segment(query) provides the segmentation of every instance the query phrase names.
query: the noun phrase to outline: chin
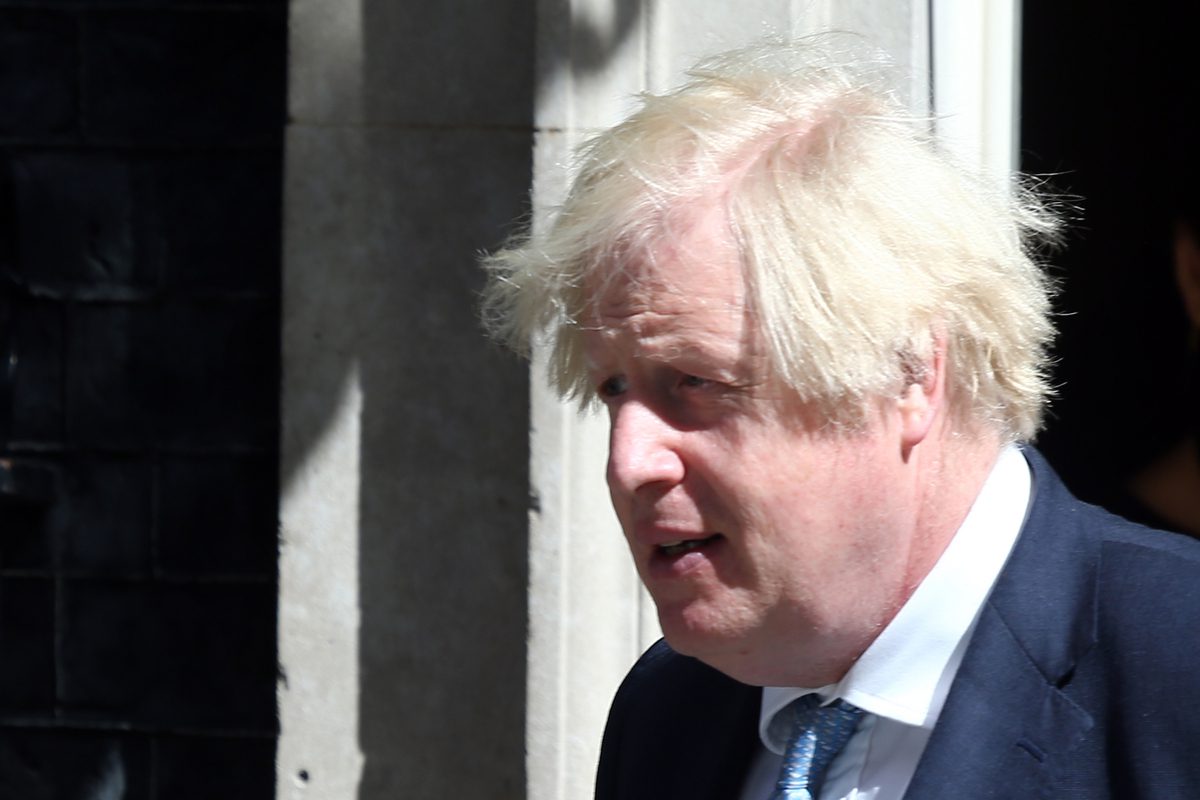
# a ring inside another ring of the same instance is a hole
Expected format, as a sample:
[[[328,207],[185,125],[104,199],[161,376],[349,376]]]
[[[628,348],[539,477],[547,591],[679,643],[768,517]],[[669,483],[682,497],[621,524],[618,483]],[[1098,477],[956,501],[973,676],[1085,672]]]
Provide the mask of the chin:
[[[680,638],[664,633],[664,637],[673,650],[682,655],[694,658],[732,679],[748,685],[759,686],[772,685],[772,671],[764,669],[753,648],[741,640],[717,637],[692,635]]]
[[[668,644],[678,653],[695,658],[725,672],[720,665],[734,660],[747,659],[752,655],[751,641],[756,628],[720,614],[705,613],[705,609],[688,606],[681,609],[659,609],[659,623]]]
[[[729,613],[730,608],[709,609],[693,604],[674,608],[659,608],[659,620],[665,641],[679,654],[691,657],[741,683],[757,686],[771,685],[817,687],[836,682],[845,672],[846,667],[837,663],[824,663],[814,655],[821,650],[819,644],[801,631],[791,629],[789,634],[767,625],[767,621],[753,614],[740,617]]]

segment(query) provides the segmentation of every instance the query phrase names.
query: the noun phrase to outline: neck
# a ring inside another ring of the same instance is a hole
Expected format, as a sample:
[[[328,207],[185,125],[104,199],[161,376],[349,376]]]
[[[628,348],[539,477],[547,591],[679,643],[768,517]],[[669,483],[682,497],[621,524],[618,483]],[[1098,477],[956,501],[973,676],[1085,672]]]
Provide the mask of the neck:
[[[906,576],[871,637],[839,665],[839,670],[829,683],[839,681],[893,619],[932,570],[960,529],[996,463],[1003,446],[999,437],[989,431],[953,432],[946,427],[934,439],[913,450],[912,493],[917,499]]]
[[[906,600],[932,569],[958,531],[983,487],[1003,448],[999,437],[989,432],[974,431],[968,434],[948,432],[939,437],[941,444],[925,466],[920,491],[921,500],[915,529],[920,543],[915,546]]]

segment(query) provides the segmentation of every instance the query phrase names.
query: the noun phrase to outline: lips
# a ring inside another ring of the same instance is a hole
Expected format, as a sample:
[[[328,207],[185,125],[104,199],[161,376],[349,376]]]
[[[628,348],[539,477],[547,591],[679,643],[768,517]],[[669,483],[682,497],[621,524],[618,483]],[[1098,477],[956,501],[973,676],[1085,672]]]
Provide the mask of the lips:
[[[657,551],[669,557],[674,557],[698,549],[714,542],[722,536],[719,534],[714,534],[706,537],[691,539],[685,539],[663,543],[657,546]]]
[[[726,551],[727,538],[721,533],[705,535],[698,532],[687,538],[680,538],[683,531],[677,531],[671,536],[662,536],[659,541],[651,546],[647,558],[638,568],[656,600],[661,602],[665,587],[679,580],[690,581],[711,568],[715,560],[719,560]]]

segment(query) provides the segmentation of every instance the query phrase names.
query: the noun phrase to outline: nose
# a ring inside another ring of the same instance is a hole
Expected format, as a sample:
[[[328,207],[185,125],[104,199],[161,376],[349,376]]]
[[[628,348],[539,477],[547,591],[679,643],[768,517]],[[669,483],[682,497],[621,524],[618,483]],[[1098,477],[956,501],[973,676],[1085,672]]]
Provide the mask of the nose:
[[[685,468],[678,450],[680,432],[651,408],[638,401],[629,400],[612,409],[607,476],[611,493],[631,496],[644,487],[652,485],[671,486],[683,480]]]

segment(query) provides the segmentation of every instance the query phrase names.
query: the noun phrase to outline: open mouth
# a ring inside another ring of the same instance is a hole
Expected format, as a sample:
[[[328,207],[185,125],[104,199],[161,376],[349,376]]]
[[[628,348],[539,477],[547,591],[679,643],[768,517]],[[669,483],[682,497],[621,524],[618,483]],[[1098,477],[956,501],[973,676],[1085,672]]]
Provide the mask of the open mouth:
[[[722,537],[721,534],[714,534],[708,537],[697,539],[683,540],[665,543],[658,546],[659,552],[667,556],[672,557],[677,556],[695,550],[699,549],[713,543]]]

